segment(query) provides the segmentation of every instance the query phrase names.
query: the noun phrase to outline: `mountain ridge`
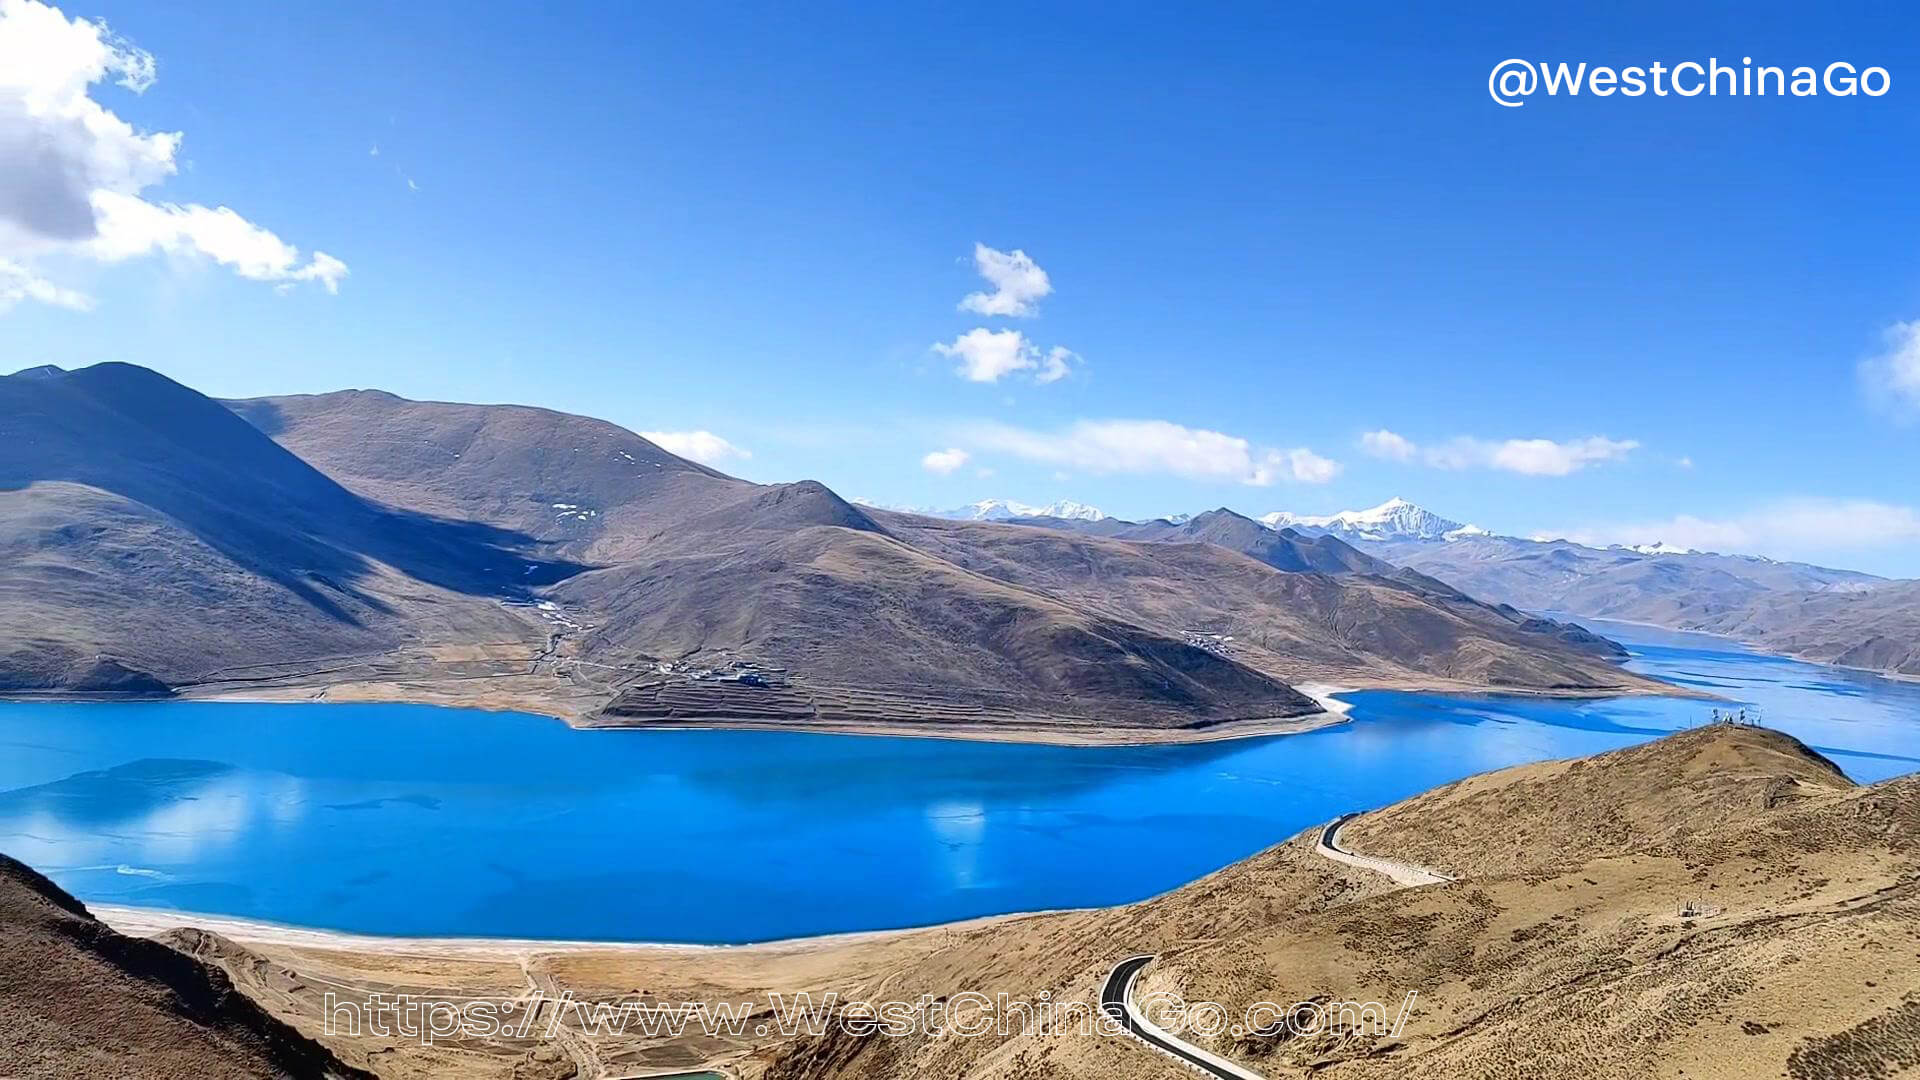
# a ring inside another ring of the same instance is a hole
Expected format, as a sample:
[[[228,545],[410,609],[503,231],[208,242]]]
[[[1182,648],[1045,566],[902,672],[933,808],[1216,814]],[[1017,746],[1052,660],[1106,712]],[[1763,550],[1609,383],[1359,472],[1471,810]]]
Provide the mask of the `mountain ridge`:
[[[962,507],[943,509],[881,503],[856,497],[852,502],[878,509],[953,520],[1002,521],[1023,518],[1043,518],[1097,521],[1110,516],[1097,507],[1071,500],[1058,500],[1052,503],[1037,506],[1006,499],[991,498],[980,500]]]
[[[1301,679],[1566,692],[1647,692],[1659,686],[1620,669],[1599,640],[1491,607],[1331,539],[1270,530],[1224,509],[1173,527],[1180,534],[1070,543],[1012,523],[947,521],[859,507],[816,481],[757,485],[687,461],[612,423],[527,407],[420,402],[364,390],[218,403],[145,369],[107,364],[74,372],[0,380],[0,551],[0,625],[13,652],[0,656],[0,688],[168,692],[420,700],[543,710],[584,722],[646,725],[734,720],[832,728],[1024,733],[1069,741],[1212,736],[1215,731],[1288,730],[1320,708],[1289,685]],[[1071,523],[1098,532],[1113,522],[1088,514]]]
[[[1338,537],[1361,552],[1494,603],[1534,612],[1564,612],[1576,618],[1607,618],[1724,635],[1770,650],[1814,661],[1903,676],[1920,675],[1920,604],[1910,600],[1914,585],[1860,572],[1753,555],[1706,552],[1662,543],[1595,547],[1564,539],[1511,537],[1455,521],[1396,497],[1374,508],[1315,516],[1275,511],[1255,520],[1266,527],[1304,535]],[[1009,519],[1020,524],[1100,530],[1102,535],[1168,535],[1195,519],[1185,514],[1142,522],[1105,519],[1097,523],[1067,523],[1039,517]]]

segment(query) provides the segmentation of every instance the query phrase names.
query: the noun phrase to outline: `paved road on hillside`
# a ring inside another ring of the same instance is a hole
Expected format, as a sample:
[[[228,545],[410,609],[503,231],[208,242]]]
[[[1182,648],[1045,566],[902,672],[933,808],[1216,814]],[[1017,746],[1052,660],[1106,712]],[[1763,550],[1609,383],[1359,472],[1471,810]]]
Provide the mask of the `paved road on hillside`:
[[[1344,815],[1323,827],[1315,849],[1318,854],[1330,859],[1385,875],[1404,888],[1447,883],[1455,879],[1447,875],[1416,865],[1376,856],[1363,855],[1339,847],[1338,836],[1341,828],[1360,815],[1356,812]]]
[[[1131,999],[1132,986],[1140,971],[1155,958],[1151,954],[1127,958],[1112,969],[1101,992],[1101,1006],[1104,1012],[1115,1019],[1133,1037],[1191,1069],[1226,1080],[1266,1080],[1262,1076],[1181,1040],[1150,1023],[1133,1005]]]
[[[1265,1080],[1260,1075],[1188,1043],[1151,1024],[1132,1003],[1132,987],[1141,970],[1155,958],[1151,955],[1138,955],[1122,961],[1112,969],[1101,991],[1101,1010],[1116,1020],[1131,1036],[1193,1070],[1225,1080]],[[1339,846],[1339,831],[1360,814],[1348,813],[1323,826],[1314,849],[1321,856],[1387,876],[1402,888],[1446,883],[1455,880],[1448,875],[1400,861],[1355,853]]]

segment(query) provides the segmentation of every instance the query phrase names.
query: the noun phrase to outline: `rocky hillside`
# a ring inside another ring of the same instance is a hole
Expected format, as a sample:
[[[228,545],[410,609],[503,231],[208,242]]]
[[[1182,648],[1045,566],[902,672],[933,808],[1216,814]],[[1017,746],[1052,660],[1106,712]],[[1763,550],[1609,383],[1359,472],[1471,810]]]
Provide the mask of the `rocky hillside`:
[[[1029,693],[1031,706],[1076,713],[1091,704],[1122,720],[1170,706],[1191,718],[1243,716],[1249,706],[1290,712],[1292,700],[1245,674],[1277,679],[1388,670],[1436,681],[1532,688],[1633,688],[1643,684],[1613,666],[1614,650],[1470,602],[1435,582],[1404,574],[1392,593],[1354,583],[1353,575],[1393,576],[1398,569],[1332,539],[1278,533],[1230,513],[1202,515],[1168,535],[1133,534],[1104,549],[1125,557],[1131,578],[1072,579],[1065,567],[1088,565],[1082,552],[1027,542],[1028,531],[997,524],[951,522],[854,506],[819,484],[756,486],[683,461],[611,424],[533,409],[408,401],[378,392],[343,393],[230,403],[284,446],[357,492],[399,505],[468,516],[532,535],[566,557],[597,566],[551,591],[594,628],[581,655],[596,663],[624,666],[708,655],[782,666],[824,684],[900,692],[922,687],[987,703]],[[1138,557],[1144,542],[1180,541],[1251,554],[1266,570],[1204,552],[1185,560]],[[1191,630],[1229,635],[1245,626],[1247,648],[1186,652]],[[1110,641],[1130,658],[1114,672],[1094,671]],[[1248,592],[1265,590],[1258,617],[1234,608]],[[1072,523],[1096,533],[1113,519]]]
[[[1769,649],[1813,660],[1902,675],[1920,675],[1920,582],[1892,582],[1862,573],[1741,555],[1590,547],[1565,541],[1533,541],[1480,534],[1437,542],[1402,539],[1363,545],[1374,554],[1450,582],[1477,596],[1534,610],[1562,611],[1595,618],[1611,618],[1728,635]]]
[[[380,503],[347,490],[218,403],[143,368],[105,363],[79,372],[0,377],[0,688],[157,692],[264,663],[285,662],[321,667],[344,656],[388,652],[406,644],[450,640],[515,641],[528,633],[496,603],[568,576],[580,567],[552,558],[525,533]]]
[[[1920,677],[1920,581],[1899,581],[1864,589],[1772,593],[1756,598],[1738,610],[1692,619],[1689,627],[1727,635],[1776,651],[1823,662],[1910,677]]]
[[[614,424],[532,408],[417,402],[367,391],[218,403],[142,368],[109,364],[69,373],[43,371],[0,379],[0,688],[210,693],[237,686],[253,693],[408,698],[529,707],[585,718],[632,687],[673,686],[621,698],[627,719],[680,720],[732,710],[743,670],[793,688],[800,720],[995,725],[1033,719],[1043,728],[1178,731],[1283,719],[1316,710],[1288,684],[1302,678],[1577,692],[1646,689],[1650,684],[1618,669],[1604,642],[1485,605],[1328,538],[1272,531],[1231,513],[1203,515],[1169,533],[1097,540],[999,524],[946,522],[856,507],[817,482],[755,485],[678,458]],[[726,701],[692,701],[724,682]]]
[[[1647,685],[1613,665],[1624,653],[1616,644],[1574,627],[1477,602],[1449,586],[1358,552],[1336,538],[1272,530],[1223,509],[1182,522],[1125,523],[1123,535],[1110,539],[1079,523],[1010,529],[895,515],[883,517],[893,531],[970,569],[1142,621],[1199,628],[1231,639],[1227,646],[1254,665],[1290,678],[1354,683],[1568,690],[1631,690]]]
[[[140,1077],[144,1080],[256,1080],[263,1077],[368,1077],[372,1074],[346,1066],[328,1050],[272,1016],[233,986],[226,974],[154,941],[120,935],[94,919],[84,906],[29,867],[0,854],[0,1022],[7,1034],[0,1041],[0,1075],[42,1078]]]

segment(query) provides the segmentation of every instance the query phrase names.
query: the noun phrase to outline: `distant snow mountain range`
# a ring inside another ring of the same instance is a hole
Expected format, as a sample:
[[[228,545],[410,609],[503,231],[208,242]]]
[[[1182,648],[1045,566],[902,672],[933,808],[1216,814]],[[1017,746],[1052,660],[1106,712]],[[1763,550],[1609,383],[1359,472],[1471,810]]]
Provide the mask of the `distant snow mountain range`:
[[[1371,508],[1315,516],[1275,510],[1254,520],[1271,529],[1291,529],[1307,536],[1331,536],[1389,560],[1430,572],[1445,570],[1455,579],[1482,584],[1487,565],[1517,558],[1532,560],[1558,549],[1562,558],[1606,555],[1615,559],[1659,561],[1676,556],[1703,572],[1772,565],[1779,570],[1767,574],[1766,588],[1847,589],[1870,588],[1884,580],[1871,575],[1798,563],[1786,563],[1760,556],[1706,552],[1665,543],[1596,547],[1558,538],[1507,536],[1437,514],[1403,498],[1395,497]],[[1005,499],[987,499],[953,509],[896,506],[854,499],[865,505],[953,520],[1098,523],[1121,524],[1096,507],[1069,499],[1038,506]],[[1520,596],[1495,585],[1487,592],[1513,603],[1529,602],[1538,609],[1547,598],[1534,590],[1519,590]],[[1194,515],[1182,513],[1155,519],[1176,526],[1192,522]],[[1735,570],[1741,578],[1752,577],[1753,570]]]
[[[1475,555],[1460,554],[1483,562],[1494,548],[1507,555],[1552,548],[1589,553],[1609,553],[1622,557],[1687,557],[1702,561],[1724,560],[1798,568],[1814,572],[1793,585],[1818,588],[1869,586],[1882,580],[1871,575],[1794,563],[1783,563],[1761,556],[1704,552],[1661,542],[1600,548],[1546,536],[1511,537],[1440,515],[1397,496],[1371,508],[1315,516],[1276,510],[1254,519],[1271,529],[1291,529],[1309,536],[1330,535],[1392,560],[1417,567],[1441,556],[1416,554],[1422,547],[1480,541]],[[1037,506],[1007,499],[987,499],[952,509],[892,505],[857,498],[851,501],[872,507],[952,520],[1100,522],[1118,522],[1097,507],[1069,499]],[[1182,513],[1154,519],[1174,525],[1186,525],[1195,515]]]
[[[912,506],[892,505],[862,498],[853,498],[855,503],[876,508],[952,520],[997,521],[1032,518],[1049,518],[1073,521],[1096,521],[1108,518],[1107,514],[1095,507],[1071,500],[1062,500],[1039,506],[1003,499],[985,499],[961,507],[945,509]]]
[[[1324,516],[1299,515],[1277,510],[1257,519],[1270,528],[1293,528],[1299,531],[1333,534],[1344,540],[1382,542],[1393,540],[1443,540],[1490,535],[1487,530],[1445,518],[1397,496],[1371,509],[1341,512]]]
[[[1176,514],[1146,522],[1119,521],[1084,503],[1067,500],[1040,506],[993,498],[950,510],[881,506],[939,518],[1014,522],[1113,538],[1201,541],[1253,552],[1271,548],[1249,532],[1290,530],[1308,538],[1331,537],[1372,558],[1437,579],[1475,598],[1528,611],[1625,620],[1729,635],[1776,651],[1873,670],[1920,676],[1920,582],[1890,582],[1874,575],[1752,555],[1711,553],[1665,543],[1597,547],[1546,536],[1513,537],[1441,516],[1401,497],[1370,508],[1317,516],[1276,511],[1251,520],[1223,509],[1199,515]]]
[[[1271,512],[1254,519],[1272,529],[1290,528],[1308,535],[1332,535],[1349,542],[1384,543],[1399,541],[1453,541],[1497,535],[1478,526],[1449,519],[1397,496],[1377,506],[1325,515],[1305,515],[1282,511]],[[952,520],[995,521],[1046,519],[1087,522],[1116,520],[1095,506],[1072,500],[1061,500],[1040,506],[1009,499],[989,498],[952,509],[893,504],[855,497],[852,501],[868,507]],[[1661,543],[1619,549],[1650,555],[1699,553]],[[1193,514],[1177,513],[1155,519],[1178,525],[1192,521]]]
[[[1087,503],[1064,501],[1042,505],[990,499],[945,511],[907,507],[880,507],[967,521],[1009,521],[1125,540],[1196,540],[1251,553],[1272,548],[1251,532],[1289,530],[1307,538],[1330,536],[1366,556],[1443,581],[1479,600],[1591,619],[1615,619],[1724,634],[1772,650],[1874,671],[1920,676],[1920,580],[1905,582],[1756,555],[1700,552],[1674,544],[1617,544],[1603,548],[1547,536],[1507,536],[1445,517],[1400,497],[1370,507],[1320,515],[1275,511],[1252,520],[1221,508],[1194,516],[1184,512],[1138,523],[1113,519]]]

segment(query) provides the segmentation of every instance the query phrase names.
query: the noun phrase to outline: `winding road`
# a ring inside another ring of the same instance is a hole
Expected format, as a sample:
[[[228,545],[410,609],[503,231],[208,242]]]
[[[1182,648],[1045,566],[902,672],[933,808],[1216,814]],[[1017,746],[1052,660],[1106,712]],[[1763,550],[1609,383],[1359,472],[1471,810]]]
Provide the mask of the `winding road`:
[[[1450,876],[1409,863],[1375,856],[1363,855],[1341,848],[1338,843],[1338,835],[1342,827],[1361,815],[1349,812],[1323,827],[1315,849],[1316,853],[1333,860],[1385,875],[1402,887],[1414,887],[1446,883],[1455,880]]]
[[[1236,1080],[1265,1080],[1260,1075],[1174,1037],[1151,1023],[1132,1002],[1132,987],[1141,970],[1155,958],[1151,955],[1139,955],[1124,960],[1112,970],[1101,992],[1101,1009],[1136,1039],[1191,1068],[1208,1075]]]
[[[1120,962],[1110,972],[1101,991],[1101,1010],[1122,1026],[1132,1037],[1194,1070],[1224,1080],[1266,1080],[1261,1075],[1182,1040],[1152,1024],[1132,1002],[1132,988],[1141,971],[1156,958],[1152,955],[1135,955]],[[1323,857],[1386,876],[1401,887],[1415,887],[1447,883],[1455,878],[1410,863],[1352,852],[1338,846],[1339,831],[1360,814],[1348,813],[1322,827],[1313,850]]]

